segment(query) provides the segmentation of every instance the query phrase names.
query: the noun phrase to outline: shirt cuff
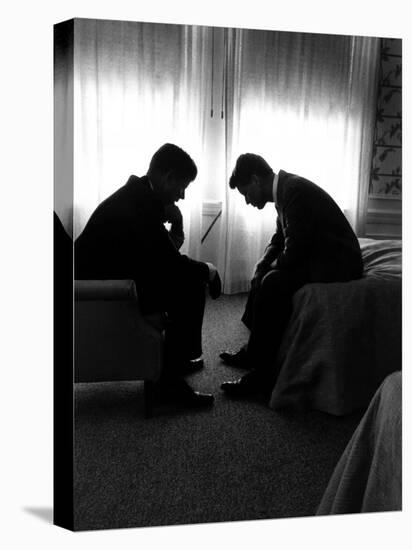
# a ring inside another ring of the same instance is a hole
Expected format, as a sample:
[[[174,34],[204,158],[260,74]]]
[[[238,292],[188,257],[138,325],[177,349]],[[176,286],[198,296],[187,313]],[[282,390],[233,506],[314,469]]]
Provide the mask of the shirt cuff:
[[[213,264],[209,262],[205,262],[208,267],[209,271],[209,283],[213,281],[217,273],[217,269]]]

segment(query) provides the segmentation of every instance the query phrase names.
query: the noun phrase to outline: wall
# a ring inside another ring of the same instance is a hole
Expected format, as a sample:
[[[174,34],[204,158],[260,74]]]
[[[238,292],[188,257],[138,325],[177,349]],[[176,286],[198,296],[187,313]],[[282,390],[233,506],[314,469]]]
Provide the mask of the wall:
[[[376,121],[371,176],[369,194],[366,236],[377,238],[401,238],[402,234],[402,73],[402,41],[398,39],[391,39],[387,38],[381,40],[380,70],[379,75]]]

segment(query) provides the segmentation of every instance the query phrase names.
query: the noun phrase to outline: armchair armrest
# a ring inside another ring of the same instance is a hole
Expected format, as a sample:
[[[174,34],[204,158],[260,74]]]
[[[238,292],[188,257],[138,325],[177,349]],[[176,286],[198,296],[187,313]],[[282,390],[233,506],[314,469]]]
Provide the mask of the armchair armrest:
[[[75,301],[86,300],[90,300],[109,301],[113,300],[120,301],[138,300],[135,284],[133,280],[75,280]]]

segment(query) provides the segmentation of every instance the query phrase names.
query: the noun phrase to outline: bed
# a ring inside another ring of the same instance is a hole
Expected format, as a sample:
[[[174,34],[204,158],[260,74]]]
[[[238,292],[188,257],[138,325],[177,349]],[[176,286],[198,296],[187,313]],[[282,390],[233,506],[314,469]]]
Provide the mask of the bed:
[[[317,515],[321,515],[364,512],[397,511],[402,510],[402,385],[401,372],[397,371],[387,377],[375,394],[366,412],[343,453],[333,473],[317,510]]]
[[[277,356],[280,373],[269,402],[272,409],[319,410],[335,415],[342,415],[367,407],[373,395],[386,376],[401,368],[402,282],[402,249],[400,240],[385,240],[359,239],[364,262],[364,276],[359,280],[342,283],[320,283],[304,285],[295,295],[293,301],[293,312]]]

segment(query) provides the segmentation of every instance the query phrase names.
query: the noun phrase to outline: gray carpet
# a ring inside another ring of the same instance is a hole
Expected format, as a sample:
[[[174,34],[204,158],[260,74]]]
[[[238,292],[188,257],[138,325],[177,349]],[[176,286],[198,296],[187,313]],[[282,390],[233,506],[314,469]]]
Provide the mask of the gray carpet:
[[[221,381],[238,377],[241,371],[223,366],[217,354],[229,346],[235,349],[245,341],[247,332],[240,322],[245,296],[222,296],[216,302],[208,301],[204,325],[204,345],[206,369],[187,378],[195,388],[216,394],[213,409],[192,412],[162,409],[151,419],[143,419],[143,388],[141,382],[78,384],[75,391],[75,529],[80,530],[199,523],[304,516],[313,515],[336,463],[360,418],[360,413],[339,419],[317,412],[300,413],[278,412],[269,409],[263,398],[236,401],[228,399],[220,390]]]

